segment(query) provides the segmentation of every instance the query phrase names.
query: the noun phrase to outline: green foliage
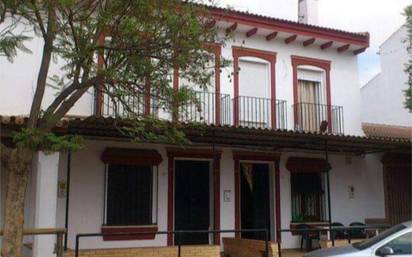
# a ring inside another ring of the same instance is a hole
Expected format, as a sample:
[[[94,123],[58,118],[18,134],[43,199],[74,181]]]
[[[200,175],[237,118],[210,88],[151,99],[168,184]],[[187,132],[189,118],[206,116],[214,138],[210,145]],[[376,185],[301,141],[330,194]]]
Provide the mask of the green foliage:
[[[21,19],[6,19],[6,17],[15,13],[16,9],[20,4],[20,1],[14,0],[0,0],[0,57],[5,57],[11,62],[13,61],[14,57],[16,57],[19,50],[26,53],[32,53],[24,44],[26,40],[27,41],[32,38],[24,34],[24,32],[18,30],[17,25],[21,24]]]
[[[405,71],[408,75],[408,83],[407,81],[408,88],[404,91],[406,100],[405,98],[404,106],[411,112],[412,112],[412,4],[408,6],[407,6],[405,10],[404,14],[406,17],[406,25],[408,37],[406,41],[407,45],[407,49],[409,57],[409,61],[408,62],[405,66]]]
[[[202,5],[195,4],[191,1],[171,0],[89,0],[85,1],[63,0],[24,1],[20,0],[2,0],[0,12],[3,18],[0,23],[23,24],[26,29],[20,30],[13,26],[6,30],[8,37],[0,35],[0,40],[7,57],[12,58],[17,54],[17,49],[25,49],[22,43],[32,35],[43,38],[45,50],[50,50],[56,63],[62,66],[58,74],[50,74],[48,69],[40,70],[39,77],[44,76],[49,79],[47,84],[56,92],[54,101],[42,111],[32,111],[30,120],[40,120],[35,126],[46,133],[40,133],[36,130],[26,130],[15,136],[18,143],[34,149],[39,148],[59,149],[58,148],[72,147],[68,138],[54,137],[48,133],[69,111],[74,104],[89,90],[98,87],[117,106],[113,111],[115,116],[134,119],[133,126],[125,129],[136,137],[136,141],[146,140],[176,143],[185,141],[178,124],[138,117],[132,99],[142,99],[142,95],[147,94],[156,99],[156,108],[172,113],[176,112],[185,103],[197,103],[194,93],[188,86],[195,85],[203,90],[209,89],[214,73],[214,55],[203,46],[205,42],[224,43],[225,38],[219,38],[215,28],[204,26],[211,18],[207,9]],[[171,87],[174,69],[179,69],[180,85],[182,89],[177,94]],[[225,59],[221,61],[222,66],[229,64]],[[149,92],[145,86],[150,84]],[[35,95],[42,98],[42,94]],[[36,88],[42,87],[39,83]]]
[[[13,140],[17,147],[27,148],[36,151],[54,152],[67,151],[74,151],[82,149],[84,146],[82,138],[78,136],[74,135],[57,136],[56,134],[49,132],[45,132],[39,129],[31,129],[25,128],[18,132],[14,132],[13,136]]]
[[[27,53],[31,53],[31,51],[24,45],[24,41],[26,41],[30,39],[31,38],[23,35],[15,35],[9,32],[10,31],[6,31],[4,32],[0,32],[0,56],[4,56],[5,57],[11,62],[13,61],[13,58],[17,56],[17,50],[19,50]]]
[[[182,129],[194,129],[198,132],[202,133],[202,131],[206,129],[206,125],[203,123],[189,123],[191,124],[174,123],[164,120],[156,119],[158,118],[147,116],[149,117],[137,117],[133,119],[124,120],[124,119],[119,120],[119,124],[118,129],[122,132],[124,136],[133,138],[135,143],[147,142],[154,143],[160,143],[173,144],[181,146],[187,145],[191,143],[186,137]]]

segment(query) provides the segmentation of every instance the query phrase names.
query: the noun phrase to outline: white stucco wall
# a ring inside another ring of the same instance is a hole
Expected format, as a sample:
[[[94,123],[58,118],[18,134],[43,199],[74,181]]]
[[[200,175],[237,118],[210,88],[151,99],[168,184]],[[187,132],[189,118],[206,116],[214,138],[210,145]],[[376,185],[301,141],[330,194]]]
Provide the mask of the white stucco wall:
[[[404,108],[403,103],[405,99],[403,90],[407,89],[407,75],[404,70],[405,65],[408,61],[407,44],[404,42],[407,37],[407,32],[406,27],[402,27],[397,31],[381,45],[379,52],[381,60],[381,72],[374,78],[361,88],[361,104],[362,122],[403,126],[412,126],[412,115]]]
[[[378,155],[373,155],[364,157],[354,156],[353,157],[338,155],[329,155],[329,162],[332,168],[330,171],[330,185],[332,222],[340,222],[347,226],[354,221],[364,222],[366,218],[385,218],[384,194],[383,189],[383,169]],[[291,197],[290,172],[284,167],[289,156],[297,156],[319,158],[324,158],[324,155],[317,154],[309,154],[292,153],[288,154],[282,154],[280,166],[281,192],[281,214],[282,228],[288,228],[292,218],[291,205]],[[282,233],[283,247],[296,247],[298,244],[299,237],[294,237],[289,233]],[[354,198],[349,198],[349,186],[353,186],[355,190]]]
[[[317,46],[302,47],[302,42],[296,42],[286,45],[282,39],[276,39],[268,42],[263,35],[257,35],[250,38],[246,38],[245,31],[239,31],[233,39],[228,41],[222,51],[222,56],[229,60],[233,60],[232,53],[232,46],[239,46],[273,52],[277,52],[276,73],[276,99],[287,100],[287,110],[288,128],[293,130],[293,113],[291,105],[293,104],[293,80],[291,56],[294,55],[331,61],[331,105],[343,106],[344,114],[344,130],[345,134],[362,135],[360,111],[360,84],[359,79],[357,57],[351,52],[339,54],[334,48],[322,50]],[[222,70],[221,79],[221,92],[229,94],[233,97],[234,94],[233,77],[229,75],[233,72],[233,67],[230,66]],[[255,83],[249,86],[256,90],[266,90],[266,88]],[[255,94],[258,96],[263,94]],[[256,81],[261,81],[257,78]]]
[[[232,61],[232,46],[240,46],[273,52],[277,52],[276,73],[276,98],[287,101],[288,116],[288,128],[293,130],[293,115],[291,106],[293,102],[293,85],[291,56],[294,55],[331,61],[331,89],[332,105],[343,106],[344,110],[345,134],[362,135],[359,110],[360,106],[359,78],[358,73],[357,57],[351,51],[339,54],[334,47],[322,51],[317,44],[306,47],[302,47],[302,38],[290,44],[284,44],[284,38],[279,38],[269,41],[265,40],[265,34],[259,33],[248,39],[245,34],[246,29],[240,25],[233,39],[227,41],[222,50],[222,56]],[[32,54],[19,54],[14,63],[10,63],[4,58],[0,58],[0,79],[1,83],[0,106],[0,114],[5,115],[28,114],[34,93],[41,55],[42,47],[42,42],[39,38],[35,38],[27,44],[33,52]],[[72,109],[68,114],[77,115],[92,115],[93,93],[91,89]],[[228,66],[221,74],[221,93],[229,93],[233,98],[233,77],[229,76],[233,71],[233,66]],[[48,87],[43,104],[45,108],[53,98],[53,94],[57,92]],[[259,81],[267,81],[259,78],[252,86],[253,90],[267,91],[266,87],[257,85]],[[60,64],[52,64],[50,75],[59,73]],[[266,95],[266,92],[256,94],[256,96]]]
[[[30,106],[35,92],[38,73],[40,67],[43,44],[43,40],[31,34],[27,34],[33,39],[25,42],[26,47],[33,53],[24,53],[18,50],[18,55],[13,62],[9,62],[4,56],[0,57],[0,115],[27,115],[30,110]],[[91,115],[93,106],[93,90],[89,90],[75,105],[69,113],[72,115]],[[47,86],[44,98],[42,104],[43,109],[47,107],[53,100],[57,91],[51,87]],[[62,62],[54,59],[51,63],[50,67],[49,78],[53,75],[61,75],[60,67],[64,64]],[[4,25],[4,23],[0,26],[0,30]]]
[[[159,231],[167,230],[167,178],[167,159],[165,146],[151,145],[134,145],[130,143],[93,141],[88,141],[86,149],[73,154],[71,165],[71,186],[69,220],[69,248],[74,247],[74,238],[77,233],[87,233],[100,232],[103,223],[104,197],[104,165],[99,158],[106,147],[132,147],[150,149],[157,149],[162,156],[163,160],[159,167],[159,198],[158,225]],[[350,157],[331,155],[330,160],[332,167],[330,174],[331,187],[332,217],[333,221],[341,222],[346,225],[354,221],[364,222],[365,218],[385,218],[382,171],[379,155],[374,155],[363,157]],[[222,152],[220,192],[221,202],[221,229],[234,229],[234,165],[232,149],[224,148]],[[285,166],[288,157],[293,156],[313,157],[322,158],[323,154],[283,153],[281,157],[280,169],[281,215],[281,228],[289,228],[291,220],[291,206],[290,173]],[[82,247],[95,248],[128,247],[159,245],[166,245],[166,236],[158,236],[155,240],[104,242],[100,238],[80,240]],[[298,238],[286,233],[282,235],[283,247],[296,247]],[[63,204],[58,204],[58,222],[64,220],[65,208]],[[232,199],[226,203],[223,198],[224,190],[230,190]],[[349,198],[348,186],[354,186],[355,194],[353,199]],[[59,177],[65,172],[63,168],[60,172]]]

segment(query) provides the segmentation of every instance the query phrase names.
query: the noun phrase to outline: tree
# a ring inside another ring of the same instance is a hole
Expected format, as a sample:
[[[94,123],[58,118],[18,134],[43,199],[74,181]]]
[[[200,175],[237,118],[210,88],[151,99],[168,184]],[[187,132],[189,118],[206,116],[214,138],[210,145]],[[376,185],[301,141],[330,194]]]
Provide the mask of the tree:
[[[408,37],[406,40],[407,45],[407,49],[409,56],[409,60],[407,64],[405,66],[405,72],[407,73],[408,77],[408,83],[407,81],[408,88],[404,91],[406,100],[405,98],[404,106],[411,112],[412,112],[412,4],[408,6],[407,6],[405,10],[404,14],[406,17],[406,25]]]
[[[208,26],[210,17],[205,6],[177,0],[41,0],[22,1],[14,0],[1,0],[0,5],[1,25],[6,25],[0,36],[0,56],[5,56],[11,60],[18,54],[18,50],[28,50],[24,45],[24,41],[29,39],[33,31],[44,43],[34,97],[32,102],[27,124],[20,131],[15,133],[13,147],[1,145],[1,160],[8,172],[4,234],[1,253],[3,257],[20,257],[22,253],[25,193],[31,165],[37,151],[52,151],[75,150],[82,147],[81,138],[74,136],[58,136],[52,133],[52,129],[87,91],[95,89],[117,103],[114,113],[118,114],[122,112],[129,120],[127,128],[121,129],[136,139],[164,140],[179,142],[184,139],[184,135],[178,128],[178,124],[163,122],[150,117],[142,117],[136,114],[133,106],[127,98],[148,95],[156,98],[157,107],[175,113],[181,102],[196,101],[193,93],[187,86],[176,92],[170,86],[173,70],[179,68],[179,76],[190,82],[204,88],[208,88],[214,69],[208,69],[214,57],[204,46],[204,42],[216,42],[217,34],[214,28]],[[48,84],[59,90],[51,104],[47,106],[41,105]],[[61,66],[63,75],[50,74],[50,67],[54,58]],[[18,26],[24,26],[30,30],[18,30]]]

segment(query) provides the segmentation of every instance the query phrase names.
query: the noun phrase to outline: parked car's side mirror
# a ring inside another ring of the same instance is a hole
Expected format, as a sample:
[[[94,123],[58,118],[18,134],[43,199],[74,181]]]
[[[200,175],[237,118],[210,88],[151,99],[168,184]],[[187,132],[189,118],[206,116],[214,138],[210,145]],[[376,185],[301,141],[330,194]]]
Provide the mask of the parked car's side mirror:
[[[379,256],[383,256],[381,257],[392,255],[394,254],[394,252],[392,248],[388,246],[385,246],[377,250],[376,254]]]

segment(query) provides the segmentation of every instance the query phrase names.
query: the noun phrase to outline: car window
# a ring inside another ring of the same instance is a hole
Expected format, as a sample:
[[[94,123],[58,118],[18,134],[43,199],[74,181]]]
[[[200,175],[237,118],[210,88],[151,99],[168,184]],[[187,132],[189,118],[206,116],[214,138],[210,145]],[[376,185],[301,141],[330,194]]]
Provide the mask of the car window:
[[[360,243],[356,243],[352,246],[360,250],[363,250],[370,247],[375,244],[394,234],[403,229],[405,229],[405,226],[401,224],[399,224],[383,232],[376,236],[366,240]]]
[[[412,254],[412,232],[409,232],[396,238],[387,243],[385,246],[387,246],[393,249],[395,255],[396,254],[397,255]]]

